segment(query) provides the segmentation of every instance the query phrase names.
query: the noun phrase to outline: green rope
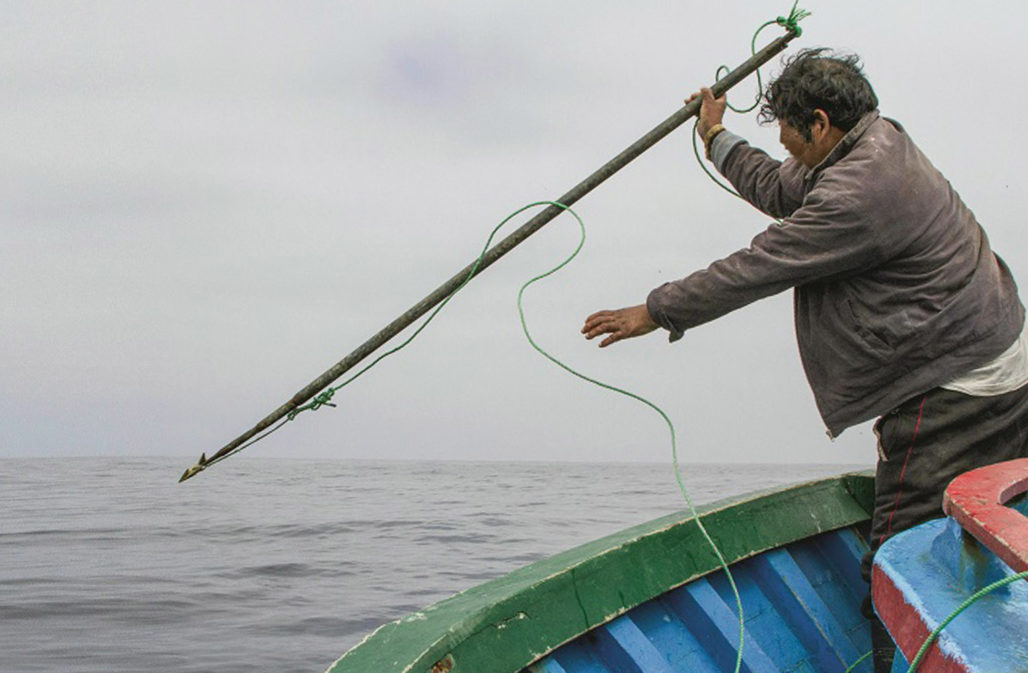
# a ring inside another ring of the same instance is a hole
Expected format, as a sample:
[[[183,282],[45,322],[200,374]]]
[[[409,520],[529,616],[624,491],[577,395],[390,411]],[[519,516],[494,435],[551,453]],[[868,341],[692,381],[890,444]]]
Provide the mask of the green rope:
[[[914,673],[931,645],[937,638],[940,632],[954,619],[974,603],[994,591],[1020,579],[1028,579],[1028,570],[1010,576],[986,586],[968,598],[934,629],[922,645],[907,669],[907,673]]]
[[[710,545],[727,577],[735,599],[739,623],[739,643],[734,673],[740,673],[745,633],[743,609],[739,592],[726,560],[703,524],[693,504],[682,479],[678,458],[676,433],[672,422],[665,412],[652,402],[636,394],[581,374],[548,353],[538,345],[529,332],[523,309],[523,294],[529,286],[559,271],[578,255],[585,241],[584,221],[569,207],[555,201],[541,201],[529,204],[515,211],[502,220],[490,233],[480,254],[464,281],[437,306],[409,337],[395,347],[385,352],[338,385],[326,388],[307,403],[291,410],[283,420],[265,432],[218,458],[205,463],[204,468],[225,459],[265,438],[293,420],[304,411],[315,411],[324,406],[337,407],[331,401],[336,392],[348,385],[384,359],[404,348],[418,336],[456,294],[473,278],[498,231],[511,219],[530,208],[546,205],[559,207],[570,213],[579,224],[581,236],[578,244],[572,253],[557,266],[527,281],[519,290],[517,302],[522,329],[531,346],[550,361],[578,378],[639,401],[657,412],[667,425],[670,436],[674,471],[677,483],[690,512],[704,538]],[[751,38],[751,53],[756,54],[756,41],[761,31],[773,24],[781,25],[798,36],[802,33],[797,23],[810,14],[804,10],[797,10],[796,0],[788,17],[779,17],[760,26]],[[693,133],[693,147],[701,167],[721,187],[741,198],[735,191],[719,182],[703,164],[696,146],[696,128],[694,124]],[[742,110],[729,106],[735,112],[749,112],[759,104],[763,89],[759,69],[757,69],[757,96],[752,106]],[[716,79],[720,79],[729,69],[722,65],[717,70]]]
[[[554,205],[566,210],[577,220],[580,231],[580,239],[575,249],[568,257],[555,267],[527,281],[519,290],[517,301],[519,315],[523,331],[531,346],[550,361],[574,376],[605,389],[618,393],[640,402],[659,414],[667,426],[670,437],[674,471],[677,483],[692,517],[695,521],[702,535],[714,552],[730,584],[734,596],[738,614],[739,632],[739,643],[734,673],[739,673],[742,663],[743,644],[745,635],[744,614],[739,592],[727,562],[722,553],[708,532],[692,502],[682,479],[678,456],[676,434],[673,422],[659,406],[639,395],[588,376],[579,372],[562,362],[539,346],[530,333],[524,313],[523,296],[528,287],[562,269],[576,257],[585,243],[585,229],[583,221],[572,209],[557,202],[543,202],[535,205]]]
[[[749,107],[743,108],[737,108],[726,102],[728,108],[737,113],[747,113],[755,109],[760,103],[763,93],[763,86],[759,67],[755,71],[756,77],[756,88],[757,92],[753,103]],[[777,19],[768,21],[764,23],[756,30],[751,39],[751,55],[756,54],[756,42],[759,35],[765,28],[772,25],[779,24],[784,21],[783,17],[778,17]],[[715,81],[718,81],[728,73],[730,69],[727,65],[723,64],[717,68],[715,75]]]
[[[580,235],[578,244],[568,257],[551,269],[532,278],[522,285],[517,295],[517,303],[522,330],[531,346],[544,357],[569,373],[585,381],[636,400],[651,408],[662,418],[668,428],[671,443],[674,472],[679,489],[697,526],[715,554],[730,584],[735,600],[739,622],[739,643],[734,673],[740,673],[745,633],[745,619],[740,595],[727,561],[704,525],[689,495],[682,478],[677,449],[677,438],[673,422],[659,406],[639,395],[580,373],[544,350],[533,338],[528,328],[523,301],[525,291],[533,284],[556,273],[565,267],[578,255],[585,243],[585,226],[580,216],[568,206],[554,201],[540,201],[523,206],[506,217],[492,230],[479,256],[465,280],[441,302],[412,335],[396,347],[384,353],[339,385],[327,389],[313,398],[311,402],[290,412],[286,420],[236,450],[240,450],[270,434],[305,410],[316,410],[323,406],[337,406],[330,402],[335,392],[349,384],[383,359],[404,348],[420,334],[457,292],[461,290],[472,279],[497,232],[512,218],[531,208],[547,205],[562,208],[573,216],[579,225]],[[994,591],[1028,575],[1026,571],[993,583],[968,598],[939,625],[924,642],[908,669],[907,673],[914,673],[932,643],[949,623],[972,604]],[[751,38],[751,53],[756,54],[756,40],[762,30],[773,24],[778,24],[799,36],[803,33],[797,22],[810,15],[809,11],[798,9],[796,0],[788,17],[778,17],[761,25]],[[700,157],[696,141],[696,124],[693,129],[693,149],[700,166],[717,185],[739,198],[743,198],[738,192],[723,184],[708,170]],[[757,97],[749,108],[739,109],[727,103],[727,107],[738,113],[748,113],[757,107],[763,94],[761,75],[757,68]],[[868,651],[849,666],[844,673],[849,673],[872,655],[874,651]],[[729,69],[722,64],[714,76],[718,81]]]

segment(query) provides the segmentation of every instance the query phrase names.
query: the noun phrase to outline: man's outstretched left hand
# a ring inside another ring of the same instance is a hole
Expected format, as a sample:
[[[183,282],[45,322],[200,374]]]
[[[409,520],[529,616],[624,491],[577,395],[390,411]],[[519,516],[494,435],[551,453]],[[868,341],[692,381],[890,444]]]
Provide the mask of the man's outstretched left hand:
[[[609,335],[598,345],[602,348],[621,340],[644,335],[656,329],[658,325],[652,320],[645,304],[636,306],[614,310],[605,310],[594,313],[587,318],[581,332],[589,339],[605,334]]]

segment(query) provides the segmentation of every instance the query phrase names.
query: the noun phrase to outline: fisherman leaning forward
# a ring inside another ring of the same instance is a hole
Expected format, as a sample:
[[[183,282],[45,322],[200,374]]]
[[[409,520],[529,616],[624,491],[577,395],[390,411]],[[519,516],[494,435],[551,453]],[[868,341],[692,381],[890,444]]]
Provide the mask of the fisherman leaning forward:
[[[791,157],[780,163],[722,126],[725,98],[715,99],[708,88],[690,97],[703,97],[698,129],[712,163],[753,206],[779,220],[754,238],[749,246],[679,280],[668,282],[649,293],[646,304],[589,315],[582,330],[588,339],[604,335],[600,347],[665,328],[674,342],[686,331],[759,299],[793,288],[796,333],[802,362],[818,408],[831,436],[874,417],[879,454],[870,552],[863,561],[868,578],[872,553],[891,535],[940,515],[943,491],[952,478],[974,467],[1028,455],[1028,344],[1024,331],[1025,312],[1009,269],[993,251],[975,216],[897,122],[879,115],[877,98],[856,57],[817,49],[799,52],[767,88],[760,114],[762,121],[779,123],[781,142]],[[891,669],[892,645],[867,600],[865,612],[872,621],[876,673]]]

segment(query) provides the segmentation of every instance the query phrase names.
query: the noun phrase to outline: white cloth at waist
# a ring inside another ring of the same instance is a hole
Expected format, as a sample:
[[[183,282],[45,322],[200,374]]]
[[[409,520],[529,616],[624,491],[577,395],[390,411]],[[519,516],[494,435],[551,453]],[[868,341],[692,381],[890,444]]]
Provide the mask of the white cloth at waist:
[[[1028,383],[1028,320],[1016,342],[995,359],[956,378],[940,387],[972,396],[980,397],[998,395],[1013,391]]]

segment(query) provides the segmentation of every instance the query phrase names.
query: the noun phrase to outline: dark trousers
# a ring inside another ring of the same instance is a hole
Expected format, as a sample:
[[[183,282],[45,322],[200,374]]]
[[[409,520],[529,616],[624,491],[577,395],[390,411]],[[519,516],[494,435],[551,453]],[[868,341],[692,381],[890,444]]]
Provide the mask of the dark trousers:
[[[879,458],[876,471],[874,508],[869,552],[863,558],[862,569],[864,578],[870,581],[873,554],[883,542],[893,535],[931,519],[942,517],[942,498],[947,485],[959,474],[985,465],[1028,456],[1028,385],[1015,391],[990,397],[975,397],[938,388],[909,400],[880,418],[873,427],[879,439]],[[875,650],[875,673],[887,673],[891,670],[894,649],[887,633],[873,614],[869,596],[864,605],[865,616],[872,620],[872,638]]]

